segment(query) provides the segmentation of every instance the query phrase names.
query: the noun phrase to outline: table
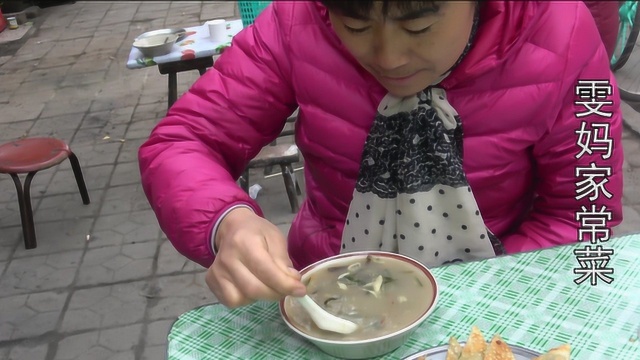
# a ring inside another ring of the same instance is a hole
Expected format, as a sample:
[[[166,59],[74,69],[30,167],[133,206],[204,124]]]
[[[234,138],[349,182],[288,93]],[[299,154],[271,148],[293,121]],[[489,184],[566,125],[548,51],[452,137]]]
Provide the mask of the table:
[[[585,283],[575,285],[573,269],[578,267],[573,250],[586,244],[569,245],[474,262],[438,267],[433,272],[441,288],[441,296],[435,310],[404,345],[379,359],[400,359],[425,349],[446,344],[451,334],[465,341],[472,325],[477,325],[488,338],[495,333],[500,333],[507,343],[542,352],[566,342],[572,345],[572,360],[640,360],[640,342],[637,338],[640,325],[640,234],[611,239],[603,247],[615,249],[608,267],[614,268],[613,281],[610,285],[600,280],[595,287]],[[168,360],[207,359],[333,359],[289,329],[280,317],[276,303],[259,302],[242,308],[230,310],[219,304],[206,305],[184,313],[173,324],[168,335]]]
[[[231,45],[231,39],[239,32],[243,29],[241,20],[227,21],[227,32],[229,40],[225,42],[214,42],[209,37],[209,33],[208,26],[204,24],[196,26],[183,28],[186,32],[186,36],[174,45],[172,52],[168,54],[151,58],[144,57],[140,51],[132,46],[126,66],[130,69],[138,69],[157,65],[161,75],[168,75],[168,108],[170,108],[177,99],[177,73],[185,71],[198,70],[201,76],[205,72],[207,68],[213,66],[213,56],[220,54],[223,49]]]

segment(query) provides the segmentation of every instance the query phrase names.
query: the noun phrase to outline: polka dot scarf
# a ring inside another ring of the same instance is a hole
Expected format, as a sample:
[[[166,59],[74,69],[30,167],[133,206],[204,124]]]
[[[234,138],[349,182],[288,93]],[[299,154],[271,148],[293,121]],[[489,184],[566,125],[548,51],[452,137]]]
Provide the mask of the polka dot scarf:
[[[398,98],[388,95],[383,98],[378,108],[378,112],[364,146],[359,174],[342,237],[342,252],[369,250],[379,250],[395,252],[412,257],[430,267],[457,262],[475,260],[493,257],[504,252],[500,242],[486,227],[463,169],[462,132],[460,118],[454,108],[448,102],[444,89],[432,86],[412,97]],[[469,44],[475,32],[475,24]]]
[[[388,95],[382,100],[375,120],[364,147],[359,175],[342,237],[342,252],[369,250],[380,250],[396,252],[412,257],[431,267],[454,262],[488,258],[497,255],[491,240],[493,235],[487,230],[462,167],[462,134],[459,116],[446,100],[446,95],[443,89],[432,87],[415,96],[401,99]]]

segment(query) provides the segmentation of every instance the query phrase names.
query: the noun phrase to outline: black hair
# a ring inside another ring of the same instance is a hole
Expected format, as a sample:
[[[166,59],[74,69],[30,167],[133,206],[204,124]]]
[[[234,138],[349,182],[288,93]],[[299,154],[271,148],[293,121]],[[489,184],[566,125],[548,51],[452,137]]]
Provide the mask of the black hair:
[[[374,0],[319,0],[326,8],[332,12],[345,16],[356,18],[368,18],[374,6]],[[382,14],[387,17],[391,4],[403,13],[423,9],[428,9],[438,13],[440,7],[438,3],[440,1],[428,0],[420,0],[416,1],[406,0],[381,0],[382,4]]]

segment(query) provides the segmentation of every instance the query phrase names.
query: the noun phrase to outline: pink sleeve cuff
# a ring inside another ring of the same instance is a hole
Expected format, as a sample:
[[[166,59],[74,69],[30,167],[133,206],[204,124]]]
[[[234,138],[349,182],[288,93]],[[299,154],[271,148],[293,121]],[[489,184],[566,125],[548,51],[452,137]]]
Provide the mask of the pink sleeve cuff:
[[[228,213],[235,209],[240,208],[242,207],[247,208],[255,212],[255,210],[250,206],[246,204],[235,204],[237,205],[233,205],[228,208],[220,215],[215,223],[211,232],[211,236],[210,240],[211,244],[211,249],[214,256],[214,258],[217,254],[217,250],[215,246],[215,237],[217,233],[218,228],[221,222]]]

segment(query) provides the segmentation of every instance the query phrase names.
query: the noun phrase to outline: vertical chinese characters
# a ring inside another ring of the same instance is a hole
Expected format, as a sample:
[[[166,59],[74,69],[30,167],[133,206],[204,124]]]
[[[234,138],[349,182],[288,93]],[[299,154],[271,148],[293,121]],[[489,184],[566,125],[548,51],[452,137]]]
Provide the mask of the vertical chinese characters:
[[[579,222],[578,237],[579,242],[589,241],[594,247],[587,245],[580,249],[574,250],[579,267],[574,269],[574,274],[581,275],[573,281],[577,284],[581,284],[589,279],[591,285],[597,285],[598,278],[610,284],[614,279],[610,276],[615,271],[607,266],[615,250],[605,248],[599,243],[606,243],[610,238],[610,230],[608,223],[612,218],[612,212],[604,205],[598,206],[597,201],[603,196],[609,199],[614,196],[605,188],[612,171],[611,167],[601,166],[597,163],[599,159],[607,160],[611,157],[613,145],[609,129],[610,124],[605,120],[613,116],[612,112],[606,111],[605,106],[614,104],[608,98],[612,93],[612,87],[608,80],[579,80],[575,89],[575,94],[578,98],[574,105],[582,107],[585,111],[576,112],[575,116],[580,122],[579,128],[576,132],[579,151],[576,155],[577,159],[587,156],[595,158],[586,166],[577,166],[575,170],[576,182],[576,200],[587,199],[591,202],[590,207],[581,206],[581,211],[577,211],[575,219]],[[603,122],[589,121],[584,119],[590,116],[597,116]]]

